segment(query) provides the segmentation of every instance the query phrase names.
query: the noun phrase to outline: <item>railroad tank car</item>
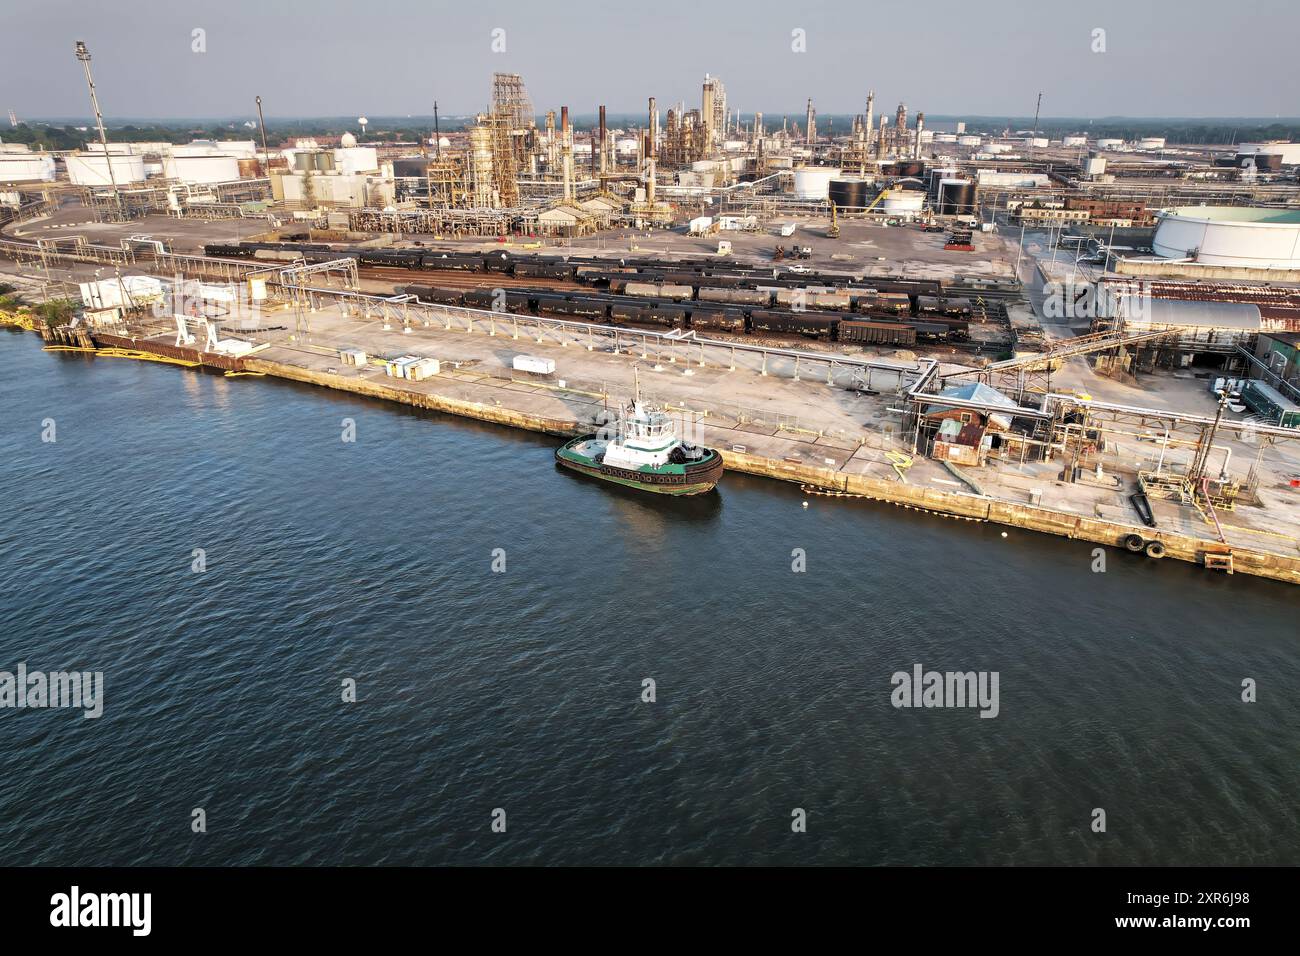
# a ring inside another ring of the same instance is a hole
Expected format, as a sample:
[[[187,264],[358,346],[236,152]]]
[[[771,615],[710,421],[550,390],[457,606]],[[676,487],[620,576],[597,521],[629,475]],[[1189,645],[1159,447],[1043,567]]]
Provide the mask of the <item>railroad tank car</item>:
[[[420,268],[421,252],[417,250],[404,251],[394,250],[363,250],[350,254],[356,257],[360,266],[384,266],[410,268],[416,269]],[[349,254],[339,253],[340,258]]]
[[[570,280],[574,278],[574,267],[562,261],[524,261],[516,260],[513,267],[513,274],[519,277],[529,277],[552,278]]]
[[[455,306],[460,306],[464,304],[464,290],[445,289],[427,286],[406,286],[407,291],[417,296],[421,301],[435,304]]]
[[[607,318],[609,306],[607,302],[596,298],[574,297],[569,300],[569,309],[568,314],[575,317],[603,322]]]
[[[568,302],[562,294],[546,293],[536,293],[531,296],[536,309],[539,313],[548,314],[567,314]]]
[[[648,321],[645,316],[648,307],[638,303],[632,303],[614,302],[609,305],[609,317],[615,323],[644,323]]]
[[[847,290],[830,291],[799,288],[779,289],[775,295],[776,305],[788,307],[798,305],[803,308],[826,310],[848,310],[851,305],[851,296]]]
[[[910,315],[911,309],[911,302],[908,296],[900,293],[890,293],[877,292],[853,296],[853,310],[861,313],[905,315]]]
[[[746,282],[746,277],[730,274],[709,272],[701,275],[699,281],[701,285],[705,284],[717,288],[738,288]]]
[[[514,314],[529,314],[532,310],[532,300],[529,294],[525,292],[518,292],[506,291],[505,306],[507,312]]]
[[[498,298],[497,290],[491,289],[473,289],[464,291],[463,300],[465,307],[489,310],[495,309],[499,303],[503,307],[505,302],[504,294]]]
[[[919,295],[917,299],[916,316],[950,316],[960,318],[969,318],[972,312],[972,307],[969,299],[959,298],[943,299],[931,296]]]
[[[907,324],[892,322],[851,319],[841,320],[836,334],[840,342],[905,346],[914,345],[916,341],[916,329]]]
[[[686,308],[676,305],[669,305],[660,303],[645,311],[645,321],[654,324],[680,328],[684,328],[686,324],[688,313]]]
[[[205,256],[220,258],[246,258],[251,254],[251,250],[238,245],[222,244],[205,244],[203,248]]]
[[[689,319],[690,327],[695,330],[702,331],[720,331],[734,333],[743,333],[746,329],[746,319],[743,311],[731,309],[709,308],[697,308],[691,310]]]
[[[514,261],[512,254],[505,250],[493,250],[483,254],[482,261],[484,270],[491,272],[508,273],[512,272]]]
[[[687,285],[655,284],[643,282],[628,282],[623,290],[623,294],[657,298],[664,298],[676,300],[688,300],[692,298],[694,293],[694,287]]]
[[[464,271],[479,271],[482,263],[480,258],[469,256],[450,256],[440,253],[434,254],[426,253],[421,256],[421,268],[425,270]]]
[[[834,336],[840,320],[838,316],[818,313],[800,312],[788,312],[772,310],[754,310],[749,313],[751,330],[755,332],[771,332],[789,334],[797,334],[811,337]]]
[[[939,323],[916,321],[908,321],[907,325],[914,329],[918,340],[938,342],[947,341],[953,337],[949,326]]]
[[[770,290],[730,288],[720,288],[701,286],[698,290],[698,301],[729,303],[766,307],[772,305],[772,294]]]

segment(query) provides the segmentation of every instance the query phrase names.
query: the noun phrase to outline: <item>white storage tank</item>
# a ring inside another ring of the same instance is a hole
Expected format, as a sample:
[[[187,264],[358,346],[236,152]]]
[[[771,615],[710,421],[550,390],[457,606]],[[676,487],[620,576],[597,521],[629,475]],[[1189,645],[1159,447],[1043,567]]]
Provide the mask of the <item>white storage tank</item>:
[[[110,186],[114,181],[120,186],[144,181],[146,177],[143,155],[129,155],[111,154],[107,156],[81,153],[67,156],[65,162],[71,183],[75,185],[92,186]],[[110,178],[109,167],[110,161],[112,173]]]
[[[171,155],[164,159],[163,165],[165,177],[189,184],[207,184],[231,182],[239,179],[238,159],[232,155],[191,154]]]
[[[1195,261],[1206,265],[1268,269],[1300,269],[1300,211],[1252,207],[1210,206],[1190,206],[1161,210],[1157,215],[1159,222],[1152,245],[1155,255],[1165,258],[1184,259],[1195,253]]]
[[[1166,141],[1164,137],[1142,137],[1138,143],[1138,148],[1145,150],[1157,150],[1164,149]]]
[[[885,191],[881,199],[880,207],[887,213],[904,215],[918,213],[922,210],[925,197],[924,193],[918,190],[906,190],[896,189]]]
[[[981,142],[981,137],[977,135],[959,135],[956,142],[960,145],[969,146],[979,146]]]
[[[830,181],[840,177],[842,170],[838,167],[811,167],[805,166],[794,168],[794,190],[796,198],[808,200],[823,200],[828,198]]]
[[[1074,148],[1087,146],[1087,137],[1083,135],[1071,135],[1063,138],[1062,143],[1063,147],[1072,147]]]
[[[1124,140],[1117,138],[1103,138],[1096,141],[1097,148],[1103,150],[1112,150],[1121,148],[1124,144]]]
[[[13,183],[35,181],[51,181],[55,179],[55,159],[50,155],[35,153],[0,154],[0,183]]]
[[[984,151],[990,154],[999,154],[1010,153],[1014,147],[1010,144],[1004,143],[990,143],[985,146]],[[1025,143],[1029,144],[1028,139]]]

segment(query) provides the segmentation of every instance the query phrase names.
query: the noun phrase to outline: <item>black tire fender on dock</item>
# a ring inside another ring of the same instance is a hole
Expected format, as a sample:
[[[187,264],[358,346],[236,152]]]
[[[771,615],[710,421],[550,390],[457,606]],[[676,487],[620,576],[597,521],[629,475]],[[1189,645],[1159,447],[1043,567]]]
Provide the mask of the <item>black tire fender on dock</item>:
[[[1130,533],[1124,537],[1123,542],[1124,546],[1130,551],[1136,553],[1141,552],[1147,547],[1147,543],[1140,534]]]
[[[1156,559],[1164,557],[1166,553],[1166,549],[1163,543],[1157,540],[1153,540],[1146,544],[1145,551],[1148,557]]]

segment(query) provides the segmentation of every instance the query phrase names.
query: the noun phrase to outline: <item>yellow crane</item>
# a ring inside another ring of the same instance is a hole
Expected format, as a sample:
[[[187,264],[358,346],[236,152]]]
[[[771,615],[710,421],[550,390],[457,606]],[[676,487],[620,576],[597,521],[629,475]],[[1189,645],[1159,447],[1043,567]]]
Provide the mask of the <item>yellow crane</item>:
[[[837,205],[832,201],[831,204],[831,220],[826,234],[828,238],[835,239],[840,237],[840,231],[837,219]]]

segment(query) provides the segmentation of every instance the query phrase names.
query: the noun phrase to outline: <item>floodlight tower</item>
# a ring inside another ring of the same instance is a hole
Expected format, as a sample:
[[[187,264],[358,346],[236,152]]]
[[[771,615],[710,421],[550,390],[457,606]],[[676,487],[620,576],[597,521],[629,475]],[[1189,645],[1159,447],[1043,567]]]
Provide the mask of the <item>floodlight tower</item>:
[[[91,55],[83,41],[77,40],[75,46],[75,57],[83,64],[99,135],[112,188],[116,210],[120,219],[126,219],[114,174],[101,112],[91,71]]]

